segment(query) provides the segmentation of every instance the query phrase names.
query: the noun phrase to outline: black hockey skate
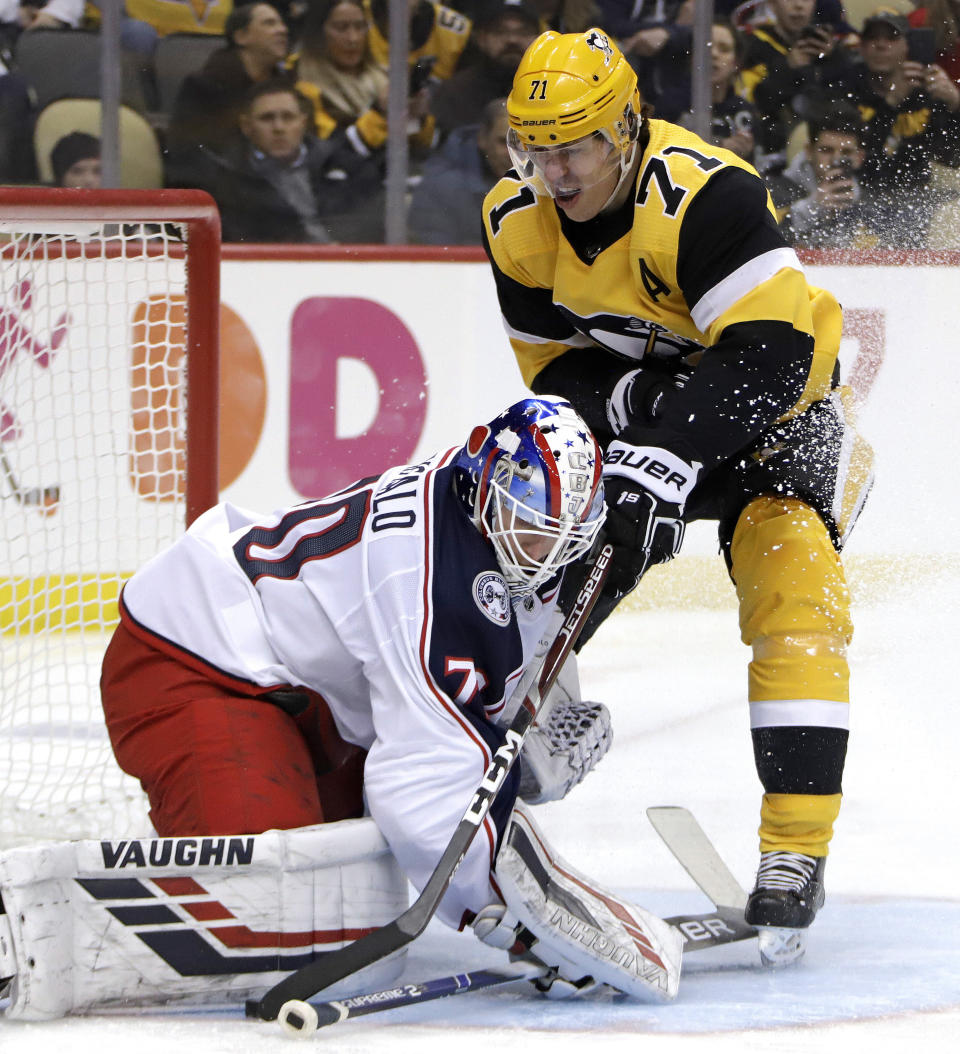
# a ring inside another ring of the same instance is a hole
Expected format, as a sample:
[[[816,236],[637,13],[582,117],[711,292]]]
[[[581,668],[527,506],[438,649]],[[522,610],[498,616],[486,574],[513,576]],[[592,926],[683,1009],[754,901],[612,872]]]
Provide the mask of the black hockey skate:
[[[783,966],[798,960],[805,951],[805,931],[813,921],[825,898],[823,878],[826,857],[814,857],[788,851],[762,853],[755,886],[748,899],[745,911],[745,922],[758,927],[761,959],[767,966]]]

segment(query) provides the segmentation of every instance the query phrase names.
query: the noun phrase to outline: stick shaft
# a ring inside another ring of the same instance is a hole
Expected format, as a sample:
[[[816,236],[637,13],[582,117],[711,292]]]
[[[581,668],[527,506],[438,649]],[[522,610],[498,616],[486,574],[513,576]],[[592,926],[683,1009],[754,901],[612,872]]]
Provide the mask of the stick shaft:
[[[396,988],[327,1003],[313,1005],[318,1015],[318,1027],[323,1027],[353,1018],[403,1007],[416,1005],[449,996],[458,995],[502,985],[533,977],[546,971],[544,967],[531,967],[527,969],[504,968],[480,969],[430,980],[422,983],[401,985]]]

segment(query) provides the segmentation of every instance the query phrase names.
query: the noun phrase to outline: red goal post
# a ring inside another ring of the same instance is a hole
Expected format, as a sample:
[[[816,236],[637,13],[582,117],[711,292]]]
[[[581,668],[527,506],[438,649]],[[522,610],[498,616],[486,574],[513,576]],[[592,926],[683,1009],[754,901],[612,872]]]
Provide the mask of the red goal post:
[[[100,658],[117,618],[117,597],[125,579],[218,498],[219,217],[213,200],[201,191],[95,191],[52,188],[0,188],[0,695],[0,847],[39,839],[144,833],[146,806],[137,784],[117,770],[100,712],[98,686]]]

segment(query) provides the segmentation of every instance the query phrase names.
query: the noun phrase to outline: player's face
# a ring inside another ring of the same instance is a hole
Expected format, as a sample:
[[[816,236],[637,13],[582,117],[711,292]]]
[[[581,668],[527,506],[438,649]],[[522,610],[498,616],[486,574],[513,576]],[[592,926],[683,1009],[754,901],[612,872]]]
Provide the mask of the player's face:
[[[529,154],[544,184],[560,209],[572,220],[579,222],[590,220],[598,214],[613,194],[620,176],[619,155],[609,141],[600,135],[592,135],[562,146],[534,149]]]
[[[519,517],[514,517],[512,530],[508,536],[510,549],[519,567],[531,569],[538,569],[549,555],[557,540],[557,536],[541,529]]]
[[[329,59],[337,68],[348,71],[360,68],[365,56],[368,34],[368,25],[362,9],[357,3],[344,1],[332,9],[324,26],[324,41]]]

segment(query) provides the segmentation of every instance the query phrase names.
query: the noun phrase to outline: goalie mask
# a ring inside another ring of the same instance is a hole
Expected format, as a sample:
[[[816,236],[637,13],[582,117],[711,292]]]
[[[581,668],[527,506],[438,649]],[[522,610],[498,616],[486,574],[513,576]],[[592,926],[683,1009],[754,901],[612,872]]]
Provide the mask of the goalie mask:
[[[489,424],[475,427],[455,460],[454,476],[456,492],[475,526],[492,543],[506,582],[514,595],[529,594],[553,577],[560,568],[584,555],[591,547],[605,516],[601,478],[602,456],[592,433],[569,403],[553,396],[526,399],[514,404]]]
[[[517,69],[507,104],[510,127],[506,138],[511,160],[518,174],[537,194],[562,199],[565,193],[590,188],[618,173],[618,179],[608,201],[618,192],[635,159],[643,114],[636,74],[615,43],[602,31],[595,28],[579,34],[544,33],[531,44]]]

